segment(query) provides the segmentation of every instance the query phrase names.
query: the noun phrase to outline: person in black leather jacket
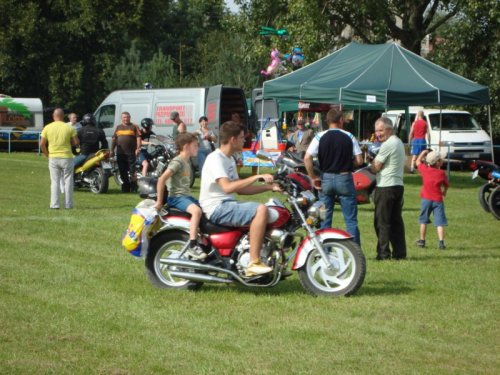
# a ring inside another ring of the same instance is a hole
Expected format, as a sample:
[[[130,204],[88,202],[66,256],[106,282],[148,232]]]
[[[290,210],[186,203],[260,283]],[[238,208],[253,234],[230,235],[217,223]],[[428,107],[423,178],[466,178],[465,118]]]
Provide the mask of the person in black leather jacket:
[[[82,126],[77,133],[80,143],[80,154],[74,158],[74,164],[75,168],[83,164],[92,154],[96,153],[99,149],[108,148],[108,143],[104,131],[96,127],[96,122],[94,116],[89,113],[84,115],[81,121]]]

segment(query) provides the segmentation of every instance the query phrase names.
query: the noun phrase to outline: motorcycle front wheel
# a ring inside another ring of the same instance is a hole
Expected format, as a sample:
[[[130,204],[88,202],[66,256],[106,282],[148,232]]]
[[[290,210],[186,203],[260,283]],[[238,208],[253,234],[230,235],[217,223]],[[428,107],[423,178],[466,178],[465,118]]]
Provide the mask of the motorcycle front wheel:
[[[304,266],[298,270],[300,282],[305,290],[312,295],[321,296],[348,296],[354,294],[361,286],[364,280],[366,272],[366,262],[365,257],[358,244],[351,240],[340,240],[326,239],[322,244],[324,251],[327,253],[331,266],[326,264],[317,249],[313,249],[309,254]]]
[[[493,190],[491,192],[489,196],[489,207],[490,211],[494,217],[498,220],[500,220],[500,185]]]
[[[167,289],[184,289],[195,290],[201,287],[204,283],[190,281],[182,278],[171,276],[170,271],[179,271],[179,267],[165,264],[164,260],[170,258],[176,259],[180,258],[181,250],[189,240],[188,234],[181,231],[168,231],[160,234],[152,239],[146,258],[145,266],[147,275],[150,281],[155,287]]]
[[[90,189],[92,193],[99,194],[107,193],[109,185],[109,177],[107,173],[101,168],[96,168],[89,173],[90,185]]]
[[[478,196],[479,202],[481,206],[486,212],[490,212],[489,202],[489,198],[492,188],[491,183],[487,183],[480,187]]]

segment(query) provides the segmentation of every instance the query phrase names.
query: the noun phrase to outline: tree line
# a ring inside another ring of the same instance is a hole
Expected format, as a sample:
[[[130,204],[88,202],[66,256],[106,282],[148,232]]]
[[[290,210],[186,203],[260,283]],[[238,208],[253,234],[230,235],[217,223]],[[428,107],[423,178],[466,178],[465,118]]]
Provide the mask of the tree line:
[[[364,43],[384,43],[389,40],[397,40],[406,48],[418,54],[425,39],[430,39],[432,49],[425,57],[458,74],[489,87],[496,135],[500,135],[499,92],[499,78],[500,12],[497,0],[359,0],[234,0],[239,7],[236,12],[229,9],[223,0],[64,0],[44,0],[34,1],[0,0],[0,93],[22,97],[41,97],[45,106],[62,106],[78,113],[92,112],[108,93],[116,89],[141,88],[147,81],[155,87],[192,87],[219,84],[243,88],[248,94],[264,82],[259,72],[267,66],[271,49],[275,47],[283,53],[290,52],[295,45],[302,48],[306,63],[311,63],[354,40]],[[289,39],[275,37],[265,38],[259,35],[260,26],[287,28]],[[487,112],[485,108],[467,108],[476,114],[482,123],[486,125]]]

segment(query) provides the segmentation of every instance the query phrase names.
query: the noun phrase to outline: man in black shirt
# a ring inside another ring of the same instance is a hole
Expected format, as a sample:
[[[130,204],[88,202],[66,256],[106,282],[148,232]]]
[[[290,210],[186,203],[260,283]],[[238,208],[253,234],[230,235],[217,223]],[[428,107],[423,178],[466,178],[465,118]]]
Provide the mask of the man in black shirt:
[[[74,164],[75,168],[83,164],[88,159],[90,155],[96,153],[99,149],[108,148],[108,143],[104,131],[97,128],[94,116],[89,113],[84,115],[81,121],[82,126],[77,133],[80,143],[80,155],[77,155],[74,160]]]
[[[331,109],[327,115],[329,129],[315,135],[305,154],[304,161],[308,173],[314,182],[314,186],[320,189],[320,198],[326,205],[326,217],[321,224],[321,229],[332,227],[332,217],[336,198],[340,201],[347,231],[354,236],[355,241],[360,245],[360,237],[357,218],[357,205],[355,188],[352,175],[354,168],[360,166],[363,162],[361,150],[357,141],[351,133],[343,130],[344,117],[341,110]],[[313,166],[313,159],[317,155],[321,172],[321,178],[315,174]]]

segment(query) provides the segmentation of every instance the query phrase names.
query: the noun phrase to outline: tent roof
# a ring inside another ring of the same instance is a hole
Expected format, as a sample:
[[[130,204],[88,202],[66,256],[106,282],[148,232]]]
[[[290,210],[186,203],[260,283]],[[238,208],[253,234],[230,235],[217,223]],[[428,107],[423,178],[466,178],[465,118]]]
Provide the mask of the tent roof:
[[[489,87],[480,85],[445,69],[413,53],[394,43],[371,45],[364,45],[353,42],[341,49],[317,61],[291,73],[263,83],[263,98],[302,100],[310,102],[333,103],[378,108],[391,108],[413,105],[444,105],[489,104]]]

